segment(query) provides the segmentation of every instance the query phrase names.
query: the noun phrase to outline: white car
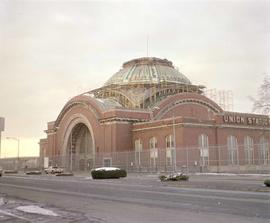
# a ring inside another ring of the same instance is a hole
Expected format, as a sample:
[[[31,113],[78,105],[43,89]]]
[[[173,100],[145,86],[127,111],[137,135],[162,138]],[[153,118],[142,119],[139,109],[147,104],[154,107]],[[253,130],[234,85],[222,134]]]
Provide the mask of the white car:
[[[46,174],[50,174],[63,173],[63,169],[56,166],[49,166],[48,168],[44,169],[44,170]]]

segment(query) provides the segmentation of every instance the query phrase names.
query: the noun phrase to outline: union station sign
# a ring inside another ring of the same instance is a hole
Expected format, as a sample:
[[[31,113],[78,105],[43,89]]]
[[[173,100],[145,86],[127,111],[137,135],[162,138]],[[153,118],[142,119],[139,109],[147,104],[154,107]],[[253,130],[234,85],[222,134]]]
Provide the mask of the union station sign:
[[[252,126],[270,126],[270,119],[266,117],[265,118],[259,117],[250,116],[232,115],[224,115],[223,118],[224,123],[233,124],[254,125]]]

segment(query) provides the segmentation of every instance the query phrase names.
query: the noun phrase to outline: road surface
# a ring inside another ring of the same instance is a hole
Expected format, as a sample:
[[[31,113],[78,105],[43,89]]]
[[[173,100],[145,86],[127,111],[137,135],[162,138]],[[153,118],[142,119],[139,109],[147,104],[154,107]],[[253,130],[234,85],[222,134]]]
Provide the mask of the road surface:
[[[18,176],[3,176],[0,180],[0,193],[4,193],[8,195],[30,200],[57,207],[82,213],[89,219],[89,222],[101,223],[106,222],[110,223],[166,222],[202,222],[236,223],[247,222],[270,222],[270,192],[262,192],[197,188],[183,187],[178,187],[174,184],[165,184],[160,182],[155,178],[146,176],[116,180],[94,180],[84,177],[65,177],[43,176]]]

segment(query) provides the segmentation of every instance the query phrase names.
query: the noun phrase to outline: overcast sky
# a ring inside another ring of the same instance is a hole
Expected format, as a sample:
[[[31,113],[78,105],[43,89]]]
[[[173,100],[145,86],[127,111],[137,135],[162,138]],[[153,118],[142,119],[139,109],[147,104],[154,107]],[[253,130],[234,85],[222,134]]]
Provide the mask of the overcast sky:
[[[100,87],[111,76],[121,68],[123,62],[134,58],[147,56],[147,35],[149,39],[149,56],[169,59],[183,73],[195,84],[201,84],[210,89],[215,88],[221,90],[232,90],[234,95],[234,111],[245,112],[250,112],[252,107],[248,95],[256,96],[257,89],[261,83],[265,74],[270,74],[270,0],[266,1],[259,0],[249,1],[147,1],[104,1],[28,0],[0,0],[0,116],[6,117],[6,129],[2,137],[13,136],[21,138],[21,155],[37,154],[38,139],[45,136],[46,123],[56,119],[61,109],[68,99],[85,91]],[[2,156],[14,154],[16,149],[16,142],[11,140],[5,140],[2,144]]]

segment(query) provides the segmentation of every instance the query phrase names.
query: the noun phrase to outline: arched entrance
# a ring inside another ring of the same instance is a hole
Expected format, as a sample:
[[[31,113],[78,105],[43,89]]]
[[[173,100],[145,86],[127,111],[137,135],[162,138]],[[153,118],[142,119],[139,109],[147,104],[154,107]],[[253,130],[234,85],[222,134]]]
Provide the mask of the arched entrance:
[[[77,123],[72,129],[69,135],[66,152],[67,152],[67,159],[68,157],[67,163],[71,171],[78,170],[89,170],[93,168],[94,162],[94,150],[93,137],[90,132],[88,128],[85,124],[81,123]]]

